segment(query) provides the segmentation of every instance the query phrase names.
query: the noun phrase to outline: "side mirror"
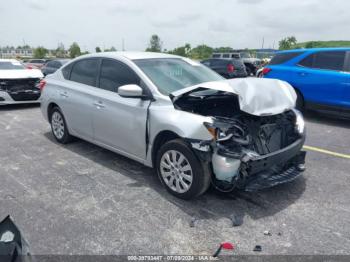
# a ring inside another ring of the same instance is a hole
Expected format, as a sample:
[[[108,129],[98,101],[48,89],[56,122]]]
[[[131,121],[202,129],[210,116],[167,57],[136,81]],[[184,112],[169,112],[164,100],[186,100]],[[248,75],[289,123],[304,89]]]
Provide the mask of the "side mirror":
[[[120,86],[118,89],[118,93],[121,97],[132,98],[144,98],[143,91],[141,87],[137,85],[133,84],[129,84],[129,85]]]

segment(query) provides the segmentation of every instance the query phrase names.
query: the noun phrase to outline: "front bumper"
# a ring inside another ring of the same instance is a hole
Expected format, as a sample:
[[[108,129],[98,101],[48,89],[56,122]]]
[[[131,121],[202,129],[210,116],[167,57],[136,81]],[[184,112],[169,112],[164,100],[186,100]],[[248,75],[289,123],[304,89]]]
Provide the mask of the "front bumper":
[[[283,165],[279,165],[277,164],[273,165],[270,169],[263,170],[255,174],[250,174],[250,175],[245,182],[242,188],[246,191],[255,191],[271,187],[292,181],[301,175],[305,169],[305,161],[306,151],[300,151],[296,156]]]
[[[38,99],[34,100],[29,100],[17,101],[12,98],[8,93],[9,92],[1,91],[0,92],[0,105],[20,104],[35,103],[40,103],[41,101],[40,96]]]
[[[306,152],[301,151],[305,140],[305,136],[303,136],[290,145],[277,151],[264,155],[253,155],[245,154],[240,160],[241,162],[239,172],[232,177],[234,182],[238,188],[248,191],[254,191],[275,186],[284,183],[291,181],[295,179],[302,174],[305,168],[305,160]],[[234,159],[233,155],[228,151],[220,150],[219,155],[226,160],[224,165],[218,166],[217,167],[213,161],[213,170],[220,171],[215,173],[216,178],[221,176],[231,167],[227,166],[230,164],[229,159]],[[226,187],[229,187],[227,178],[226,181],[215,180],[220,184]]]

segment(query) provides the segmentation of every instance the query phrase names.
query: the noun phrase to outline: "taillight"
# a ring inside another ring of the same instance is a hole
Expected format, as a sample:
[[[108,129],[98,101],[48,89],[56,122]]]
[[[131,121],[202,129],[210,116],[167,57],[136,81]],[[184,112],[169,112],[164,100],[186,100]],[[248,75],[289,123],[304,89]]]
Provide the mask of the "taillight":
[[[227,67],[227,72],[230,73],[234,72],[235,69],[233,65],[232,64],[228,64]]]
[[[43,90],[46,85],[46,81],[45,80],[41,80],[38,85],[39,88],[42,92]]]
[[[28,66],[27,64],[26,69],[33,69],[33,67],[29,65]]]
[[[264,69],[263,67],[262,73],[263,75],[267,75],[268,73],[272,71],[272,69],[267,67],[265,67]]]

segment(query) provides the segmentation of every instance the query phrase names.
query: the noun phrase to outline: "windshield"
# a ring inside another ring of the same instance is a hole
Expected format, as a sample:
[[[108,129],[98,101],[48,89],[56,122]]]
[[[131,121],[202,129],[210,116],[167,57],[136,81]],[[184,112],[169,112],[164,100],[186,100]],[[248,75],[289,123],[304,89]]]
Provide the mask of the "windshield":
[[[223,78],[219,75],[210,69],[204,66],[199,63],[192,61],[187,62],[180,58],[163,58],[159,59],[147,59],[133,60],[139,67],[150,79],[157,87],[162,94],[167,95],[175,91],[191,86],[206,82],[223,80]]]
[[[12,61],[5,61],[7,62],[2,61],[1,63],[0,61],[0,70],[9,70],[24,69],[24,66],[19,62],[15,61],[11,62]]]

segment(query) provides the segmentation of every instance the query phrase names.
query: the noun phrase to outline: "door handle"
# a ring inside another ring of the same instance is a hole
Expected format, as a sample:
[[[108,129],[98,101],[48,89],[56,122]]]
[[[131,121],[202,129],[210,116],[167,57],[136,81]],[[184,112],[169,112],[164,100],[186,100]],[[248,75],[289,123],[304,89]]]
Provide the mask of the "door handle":
[[[93,103],[97,108],[105,108],[105,107],[102,101],[98,101]]]
[[[65,98],[68,98],[68,95],[66,91],[65,92],[61,92],[60,95],[61,96]]]

